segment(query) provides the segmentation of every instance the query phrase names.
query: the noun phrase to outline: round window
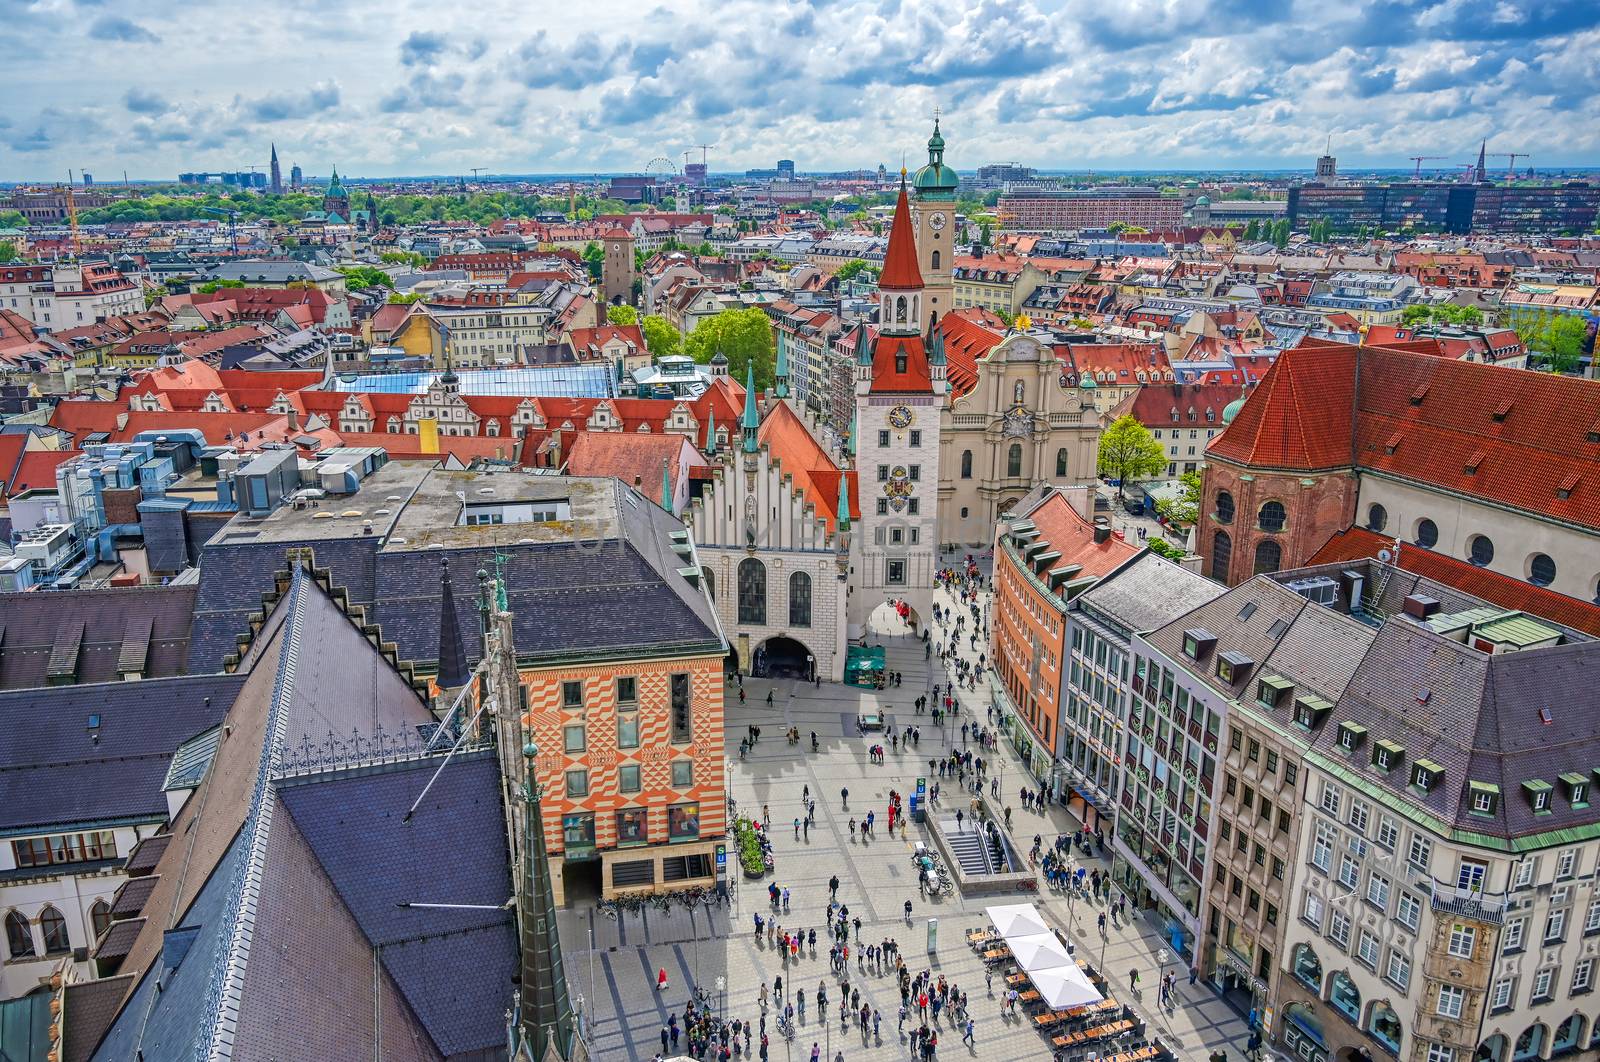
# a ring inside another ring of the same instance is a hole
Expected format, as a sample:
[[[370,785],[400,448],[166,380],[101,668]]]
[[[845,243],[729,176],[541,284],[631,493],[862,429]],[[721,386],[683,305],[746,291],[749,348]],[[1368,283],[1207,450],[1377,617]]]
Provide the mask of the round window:
[[[1381,532],[1385,530],[1387,523],[1387,511],[1382,504],[1373,503],[1369,508],[1367,528],[1374,532]]]
[[[1431,548],[1437,544],[1438,538],[1438,529],[1436,525],[1431,519],[1423,518],[1418,522],[1415,540],[1417,545],[1427,548]]]
[[[1530,558],[1528,580],[1538,586],[1548,586],[1552,584],[1556,576],[1556,565],[1553,559],[1544,553],[1536,553]]]
[[[1469,559],[1473,565],[1486,566],[1493,562],[1494,554],[1494,546],[1491,540],[1485,536],[1480,534],[1472,537],[1469,541]]]

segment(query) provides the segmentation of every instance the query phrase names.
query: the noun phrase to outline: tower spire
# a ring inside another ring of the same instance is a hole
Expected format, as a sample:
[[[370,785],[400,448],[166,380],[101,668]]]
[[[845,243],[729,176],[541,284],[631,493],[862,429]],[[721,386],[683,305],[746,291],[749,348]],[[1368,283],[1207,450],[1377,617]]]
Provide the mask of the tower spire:
[[[758,451],[757,435],[760,423],[756,402],[752,359],[747,365],[746,396],[742,423],[743,449],[746,454],[754,454]]]
[[[848,485],[848,476],[841,470],[839,481],[839,493],[837,503],[837,528],[840,533],[849,532],[851,524],[850,503]]]
[[[667,461],[663,460],[661,491],[661,506],[670,515],[675,515],[673,494],[670,473],[670,467]]]
[[[523,886],[518,895],[521,965],[519,1024],[526,1056],[539,1062],[555,1059],[570,1061],[587,1058],[587,1052],[578,1036],[557,929],[556,914],[536,774],[537,747],[531,741],[523,748],[526,764],[524,788]]]
[[[441,691],[457,689],[468,684],[471,678],[467,657],[459,624],[450,576],[448,558],[441,558],[440,577],[440,606],[437,683]]]
[[[774,393],[778,399],[787,398],[789,393],[788,382],[789,373],[786,346],[784,334],[781,330],[777,333]]]
[[[708,414],[706,432],[706,440],[704,452],[710,455],[715,455],[718,449],[716,437],[715,414],[713,409],[709,409]]]

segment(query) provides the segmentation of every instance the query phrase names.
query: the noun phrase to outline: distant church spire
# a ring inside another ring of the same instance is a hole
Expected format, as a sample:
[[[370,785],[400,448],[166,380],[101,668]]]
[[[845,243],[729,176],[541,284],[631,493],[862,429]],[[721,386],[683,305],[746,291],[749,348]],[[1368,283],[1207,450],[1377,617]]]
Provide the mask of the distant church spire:
[[[270,180],[269,189],[272,194],[279,195],[283,192],[281,168],[275,144],[272,142],[270,153]]]
[[[441,558],[440,577],[441,583],[437,683],[441,691],[458,689],[468,684],[471,676],[457,614],[450,575],[448,558]]]
[[[747,365],[746,396],[742,423],[743,449],[746,454],[755,454],[758,449],[757,437],[760,421],[756,403],[752,359]]]

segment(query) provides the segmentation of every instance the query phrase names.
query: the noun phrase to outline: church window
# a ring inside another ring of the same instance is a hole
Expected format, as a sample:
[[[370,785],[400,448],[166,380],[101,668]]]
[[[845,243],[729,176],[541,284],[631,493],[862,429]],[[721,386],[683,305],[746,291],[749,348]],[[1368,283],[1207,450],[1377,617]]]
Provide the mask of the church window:
[[[1231,553],[1232,549],[1231,536],[1225,531],[1218,531],[1214,538],[1211,559],[1211,575],[1213,579],[1226,584],[1229,579],[1231,564]]]
[[[972,478],[972,473],[973,455],[971,450],[964,450],[961,457],[961,469],[960,474],[961,478],[966,479]]]
[[[941,268],[941,254],[939,250],[935,249],[931,254],[930,264],[932,270],[936,271]]]
[[[907,354],[903,345],[896,351],[895,358],[895,369],[896,373],[903,374],[907,372],[908,363]]]
[[[1056,459],[1056,477],[1067,477],[1068,457],[1068,452],[1066,448],[1061,448],[1057,450]]]
[[[1007,477],[1016,478],[1022,476],[1022,448],[1020,443],[1012,443],[1008,449],[1007,462]]]
[[[766,566],[757,558],[748,558],[741,562],[738,571],[738,623],[764,625],[766,621]]]
[[[1254,570],[1255,574],[1271,573],[1279,570],[1281,566],[1281,546],[1276,540],[1268,539],[1259,543],[1256,549]]]
[[[789,626],[794,627],[810,627],[812,602],[811,595],[811,578],[806,572],[793,572],[789,580]]]

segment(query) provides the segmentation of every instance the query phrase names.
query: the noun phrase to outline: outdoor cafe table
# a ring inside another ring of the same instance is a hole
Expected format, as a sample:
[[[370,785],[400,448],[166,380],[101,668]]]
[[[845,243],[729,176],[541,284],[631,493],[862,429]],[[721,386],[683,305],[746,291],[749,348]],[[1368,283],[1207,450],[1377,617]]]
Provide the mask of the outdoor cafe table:
[[[1006,982],[1009,986],[1014,987],[1028,983],[1029,979],[1028,974],[1021,972],[1017,972],[1006,977]]]
[[[1135,1024],[1130,1020],[1123,1020],[1052,1038],[1052,1043],[1058,1047],[1070,1047],[1116,1036],[1133,1028]]]

